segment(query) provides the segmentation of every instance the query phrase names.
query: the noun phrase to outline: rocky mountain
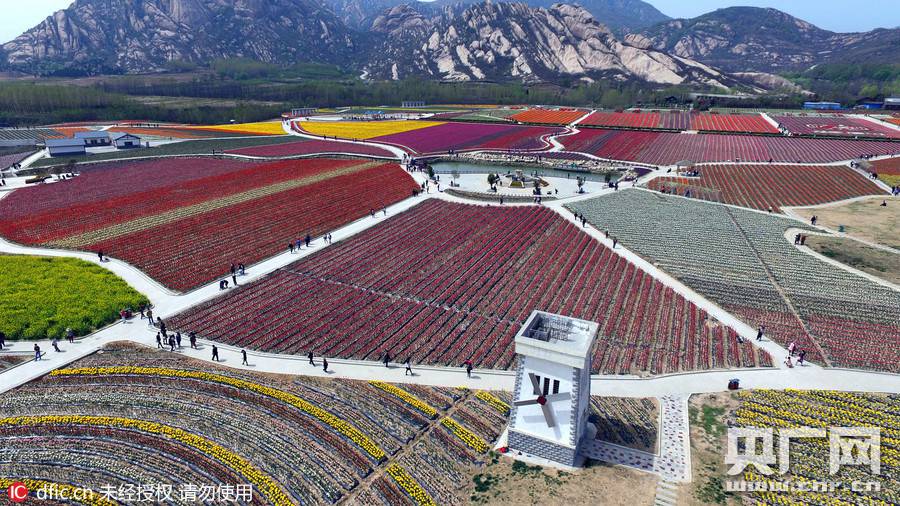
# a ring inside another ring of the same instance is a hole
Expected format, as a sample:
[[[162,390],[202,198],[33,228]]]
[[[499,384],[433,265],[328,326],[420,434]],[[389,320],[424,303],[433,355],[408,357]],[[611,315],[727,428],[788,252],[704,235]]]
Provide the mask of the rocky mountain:
[[[558,3],[548,9],[531,7],[523,3],[500,3],[486,2],[469,6],[446,7],[440,16],[428,17],[409,5],[398,6],[375,19],[371,31],[380,36],[363,67],[367,75],[377,78],[395,79],[413,76],[450,80],[514,79],[525,81],[551,80],[560,76],[574,76],[586,79],[610,78],[622,80],[639,79],[654,83],[676,84],[687,83],[726,87],[735,83],[734,79],[712,68],[687,58],[672,56],[648,47],[643,39],[632,42],[621,41],[582,7]]]
[[[643,30],[641,33],[655,49],[685,58],[691,58],[727,71],[738,72],[750,71],[765,72],[805,69],[815,64],[828,63],[900,63],[900,29],[879,29],[862,33],[837,33],[825,30],[775,9],[747,7],[732,7],[714,11],[695,18],[671,20]]]
[[[569,3],[580,5],[614,32],[623,33],[642,29],[670,19],[650,4],[641,0],[577,0]],[[431,0],[427,1],[405,0],[323,0],[347,25],[359,29],[367,29],[374,19],[388,9],[407,3],[416,10],[428,16],[439,14],[442,9],[460,4],[471,5],[482,0]],[[523,0],[531,7],[550,7],[558,0]]]
[[[143,72],[157,70],[171,59],[205,63],[215,59],[241,56],[267,62],[347,61],[356,51],[356,40],[343,22],[330,10],[315,0],[76,0],[71,7],[57,12],[32,29],[2,46],[10,69],[33,73],[66,73]]]

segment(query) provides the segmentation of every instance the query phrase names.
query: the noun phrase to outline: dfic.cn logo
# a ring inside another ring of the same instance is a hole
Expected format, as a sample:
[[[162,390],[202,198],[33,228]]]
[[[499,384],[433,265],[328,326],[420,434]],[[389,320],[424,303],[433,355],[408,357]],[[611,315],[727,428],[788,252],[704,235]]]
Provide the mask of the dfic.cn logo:
[[[11,501],[15,503],[20,503],[24,502],[28,495],[29,491],[27,487],[24,483],[20,482],[13,482],[8,488],[8,496]]]

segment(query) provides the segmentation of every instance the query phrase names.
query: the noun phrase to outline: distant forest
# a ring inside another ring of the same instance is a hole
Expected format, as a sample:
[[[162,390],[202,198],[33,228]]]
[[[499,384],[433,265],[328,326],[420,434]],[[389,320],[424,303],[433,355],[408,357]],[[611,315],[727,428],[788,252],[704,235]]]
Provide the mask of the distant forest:
[[[681,106],[688,103],[689,88],[649,86],[645,83],[606,81],[587,83],[576,80],[551,84],[536,84],[477,82],[453,83],[413,79],[394,82],[368,82],[349,75],[334,66],[303,64],[287,68],[243,59],[213,61],[207,68],[198,68],[192,64],[172,62],[169,74],[133,76],[109,76],[101,79],[66,81],[62,80],[10,81],[0,82],[0,126],[25,126],[74,121],[108,120],[127,118],[153,121],[207,124],[256,121],[275,117],[291,107],[323,107],[396,105],[405,100],[422,100],[430,104],[545,104],[607,108]],[[807,71],[785,76],[807,89],[814,91],[819,99],[836,100],[852,106],[858,98],[877,98],[900,94],[900,65],[821,65]],[[775,95],[736,102],[723,101],[694,103],[694,107],[794,108],[810,97]]]

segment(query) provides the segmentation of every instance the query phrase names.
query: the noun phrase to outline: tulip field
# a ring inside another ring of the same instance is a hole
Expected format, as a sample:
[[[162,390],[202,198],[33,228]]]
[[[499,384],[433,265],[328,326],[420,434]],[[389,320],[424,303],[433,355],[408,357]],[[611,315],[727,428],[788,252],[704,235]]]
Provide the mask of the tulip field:
[[[418,155],[445,153],[449,150],[462,151],[478,149],[513,150],[541,150],[549,147],[546,137],[562,132],[561,128],[502,124],[478,123],[446,123],[426,128],[413,130],[400,133],[372,138],[371,141],[396,145]]]
[[[558,125],[566,125],[576,120],[585,115],[589,111],[574,109],[531,109],[509,116],[509,119],[523,123],[549,124]]]
[[[807,352],[807,358],[836,366],[900,372],[900,298],[895,290],[817,259],[799,250],[785,234],[788,228],[805,229],[805,223],[754,211],[743,210],[640,190],[628,190],[568,205],[571,210],[584,214],[593,225],[616,236],[623,245],[670,273],[695,290],[754,327],[764,325],[767,336],[786,347],[791,341]]]
[[[603,158],[660,165],[671,165],[683,160],[698,162],[765,162],[769,161],[791,163],[822,163],[854,159],[862,155],[900,154],[900,143],[881,141],[858,141],[839,139],[820,139],[714,134],[692,134],[661,132],[594,129],[583,129],[577,134],[559,138],[566,150],[584,152]]]
[[[476,367],[509,369],[514,359],[513,336],[534,308],[600,322],[600,336],[592,353],[593,371],[613,374],[645,371],[657,373],[719,368],[764,366],[771,364],[768,355],[747,343],[739,344],[735,330],[713,321],[705,312],[548,209],[536,206],[493,208],[429,200],[358,235],[272,273],[262,279],[170,318],[171,327],[242,347],[274,352],[378,360],[386,353],[421,363],[458,366],[469,359]]]
[[[900,131],[867,119],[847,116],[819,116],[786,115],[773,117],[777,122],[793,134],[804,135],[851,137],[866,137],[900,139]]]
[[[174,500],[181,504],[177,483],[207,486],[252,484],[252,503],[281,505],[298,504],[333,504],[340,501],[368,504],[459,504],[459,489],[471,480],[472,470],[484,463],[488,448],[498,438],[505,423],[508,395],[459,389],[253,374],[128,344],[115,344],[0,397],[0,477],[84,486],[98,492],[107,484],[118,494],[143,485],[175,483]]]
[[[846,166],[745,165],[706,165],[695,168],[700,171],[700,177],[659,177],[648,182],[648,187],[655,190],[756,209],[779,211],[781,206],[802,206],[815,205],[862,196],[885,194],[884,190],[862,175]]]
[[[181,158],[107,164],[87,169],[77,178],[55,183],[25,188],[0,201],[0,235],[19,243],[99,252],[137,266],[164,285],[179,291],[189,290],[228,273],[231,262],[249,265],[287,249],[287,243],[309,234],[317,236],[411,195],[418,187],[411,177],[396,164],[322,158],[262,163],[232,160]]]
[[[864,393],[789,390],[785,391],[756,390],[739,393],[740,404],[734,414],[735,426],[773,428],[777,440],[780,429],[807,427],[829,431],[836,427],[875,427],[880,429],[880,471],[876,475],[869,465],[842,465],[836,475],[830,475],[830,447],[828,438],[796,438],[790,440],[789,471],[782,475],[774,465],[775,474],[763,477],[754,466],[749,466],[741,476],[732,477],[748,481],[773,480],[777,483],[830,481],[842,483],[832,491],[824,491],[811,488],[805,491],[779,492],[751,492],[747,494],[754,504],[781,505],[803,505],[896,504],[900,498],[900,405],[900,396]],[[852,488],[854,482],[859,484],[873,482],[880,484],[878,489]]]
[[[873,162],[873,166],[871,170],[877,174],[879,179],[880,179],[890,186],[900,186],[900,157],[897,157]]]

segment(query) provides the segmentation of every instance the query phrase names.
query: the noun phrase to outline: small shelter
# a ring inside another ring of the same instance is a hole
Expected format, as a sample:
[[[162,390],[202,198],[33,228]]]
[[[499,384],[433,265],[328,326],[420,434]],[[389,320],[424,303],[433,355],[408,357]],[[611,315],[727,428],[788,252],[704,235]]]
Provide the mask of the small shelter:
[[[80,139],[64,138],[66,139],[47,139],[45,142],[51,156],[82,155],[86,154],[84,141]]]

